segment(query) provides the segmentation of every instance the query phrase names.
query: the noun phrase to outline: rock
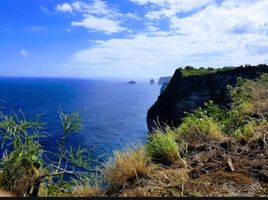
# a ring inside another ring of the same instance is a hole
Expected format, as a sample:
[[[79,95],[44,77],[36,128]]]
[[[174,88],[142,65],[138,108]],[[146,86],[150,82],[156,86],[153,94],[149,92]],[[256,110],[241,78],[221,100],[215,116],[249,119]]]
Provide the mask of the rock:
[[[132,81],[134,80],[127,82],[127,84],[136,84],[136,81]]]
[[[161,95],[166,88],[167,88],[168,82],[166,82],[161,86],[160,93]]]
[[[151,85],[155,85],[155,80],[153,79],[151,79],[150,82]]]
[[[149,131],[158,126],[163,126],[168,125],[176,128],[181,122],[182,117],[185,115],[185,112],[191,112],[199,107],[203,107],[205,102],[212,100],[222,108],[230,108],[230,100],[231,100],[226,88],[228,84],[232,86],[236,84],[238,77],[249,79],[253,79],[257,78],[264,73],[268,73],[268,65],[262,64],[262,65],[247,67],[238,67],[225,71],[219,71],[212,74],[196,75],[185,77],[182,76],[181,69],[177,69],[169,83],[159,96],[157,100],[147,113],[147,124]]]
[[[169,83],[172,77],[160,77],[158,83],[158,85],[163,85],[165,83]]]

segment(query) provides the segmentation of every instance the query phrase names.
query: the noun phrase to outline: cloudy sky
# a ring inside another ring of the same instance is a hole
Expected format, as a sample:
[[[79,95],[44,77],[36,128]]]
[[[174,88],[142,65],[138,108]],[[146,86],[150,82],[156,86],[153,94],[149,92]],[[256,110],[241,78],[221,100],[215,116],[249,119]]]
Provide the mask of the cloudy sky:
[[[76,77],[96,77],[147,78],[172,75],[175,69],[182,66],[190,65],[198,67],[233,66],[244,64],[251,64],[268,63],[268,0],[80,0],[0,0],[0,76],[31,76]]]

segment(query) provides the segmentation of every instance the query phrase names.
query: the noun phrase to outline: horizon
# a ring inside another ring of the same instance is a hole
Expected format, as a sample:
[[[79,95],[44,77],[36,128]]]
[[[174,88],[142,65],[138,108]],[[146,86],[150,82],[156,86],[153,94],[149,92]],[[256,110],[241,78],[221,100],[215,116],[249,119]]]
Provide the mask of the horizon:
[[[264,0],[191,0],[187,1],[181,0],[58,0],[51,1],[43,0],[1,0],[0,5],[0,21],[2,25],[0,29],[0,77],[72,78],[93,79],[114,79],[143,80],[156,79],[166,76],[172,76],[177,68],[186,66],[203,67],[211,67],[238,66],[246,64],[255,65],[268,62],[268,12],[268,2]]]

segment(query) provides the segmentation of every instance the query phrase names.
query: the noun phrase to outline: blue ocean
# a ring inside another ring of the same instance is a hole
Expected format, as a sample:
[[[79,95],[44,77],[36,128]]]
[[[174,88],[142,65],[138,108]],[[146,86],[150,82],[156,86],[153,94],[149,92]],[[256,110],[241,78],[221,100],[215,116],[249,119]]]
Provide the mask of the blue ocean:
[[[94,153],[94,156],[103,155],[104,159],[115,150],[123,149],[126,147],[145,143],[147,138],[146,114],[151,105],[155,102],[159,94],[160,86],[156,85],[151,85],[147,82],[139,82],[136,84],[126,84],[126,81],[77,79],[61,78],[0,78],[0,88],[1,110],[5,113],[17,112],[21,109],[27,118],[33,118],[37,114],[41,114],[40,121],[45,123],[45,131],[50,134],[50,137],[40,140],[45,150],[56,151],[56,142],[59,138],[61,133],[61,125],[59,115],[60,109],[66,113],[75,112],[79,112],[83,123],[82,128],[76,133],[71,134],[67,141],[67,145],[75,147],[80,146],[88,149]]]

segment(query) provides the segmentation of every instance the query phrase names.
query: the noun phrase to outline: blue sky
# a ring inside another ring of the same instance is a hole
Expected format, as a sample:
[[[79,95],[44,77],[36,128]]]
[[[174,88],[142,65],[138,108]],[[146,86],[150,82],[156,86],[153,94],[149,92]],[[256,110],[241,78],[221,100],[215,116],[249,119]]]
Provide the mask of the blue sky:
[[[4,0],[0,0],[0,76],[90,77],[115,78],[157,78],[161,76],[172,75],[176,68],[188,65],[208,67],[266,63],[268,59],[268,0],[262,0],[115,0]]]

